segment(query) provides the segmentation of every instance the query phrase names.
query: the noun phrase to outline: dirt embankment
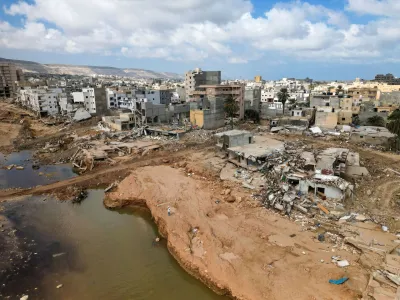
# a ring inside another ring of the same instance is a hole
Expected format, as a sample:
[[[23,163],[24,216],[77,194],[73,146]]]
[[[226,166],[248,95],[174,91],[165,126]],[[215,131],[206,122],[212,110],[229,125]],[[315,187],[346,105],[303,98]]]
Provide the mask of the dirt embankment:
[[[171,253],[186,270],[220,293],[230,295],[237,299],[255,300],[260,299],[355,299],[365,288],[368,278],[366,274],[356,262],[356,255],[326,243],[320,243],[314,234],[305,228],[261,207],[238,188],[233,188],[231,192],[220,182],[211,177],[204,177],[192,169],[174,168],[167,166],[154,166],[137,169],[120,183],[116,191],[109,193],[104,202],[107,207],[112,208],[130,205],[146,205],[150,210],[161,234],[168,239],[168,247]],[[331,255],[341,255],[353,263],[345,270],[331,263]],[[347,275],[352,279],[348,286],[336,286],[328,283],[329,279],[337,279]],[[227,203],[223,199],[230,199],[229,193],[235,195],[235,203]],[[171,207],[172,215],[168,217],[167,206]]]

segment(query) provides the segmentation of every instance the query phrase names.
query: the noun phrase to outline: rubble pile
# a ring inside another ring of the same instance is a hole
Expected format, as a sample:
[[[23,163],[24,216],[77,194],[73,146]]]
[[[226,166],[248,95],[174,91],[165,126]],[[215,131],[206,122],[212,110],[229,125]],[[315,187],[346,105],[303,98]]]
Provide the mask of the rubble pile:
[[[313,205],[312,201],[305,198],[296,190],[295,186],[290,183],[290,179],[287,178],[287,174],[292,173],[298,173],[302,176],[306,176],[308,175],[304,169],[305,160],[301,157],[301,153],[305,148],[304,144],[297,142],[287,142],[285,145],[284,151],[276,151],[267,157],[265,162],[261,167],[261,172],[267,174],[266,179],[265,188],[262,192],[261,201],[265,207],[269,208],[271,207],[280,211],[284,211],[289,214],[292,210],[294,208],[304,213],[307,213],[309,208]]]
[[[199,130],[193,130],[185,134],[184,139],[186,142],[193,143],[203,143],[212,140],[213,136],[215,133],[216,132],[202,129],[197,129]]]

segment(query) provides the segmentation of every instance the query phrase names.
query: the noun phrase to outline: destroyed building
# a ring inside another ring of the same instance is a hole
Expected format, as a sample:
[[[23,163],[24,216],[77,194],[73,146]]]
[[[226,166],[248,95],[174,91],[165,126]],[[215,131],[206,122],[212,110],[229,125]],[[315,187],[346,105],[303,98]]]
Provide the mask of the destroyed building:
[[[267,207],[272,207],[278,210],[289,213],[293,208],[305,213],[315,206],[315,201],[319,198],[328,199],[332,199],[336,201],[345,199],[347,196],[352,197],[354,188],[352,181],[352,177],[357,176],[368,176],[368,171],[359,164],[359,157],[358,153],[352,152],[348,149],[342,148],[328,148],[318,153],[307,150],[306,146],[302,146],[294,142],[288,142],[282,151],[276,152],[268,157],[263,165],[262,172],[266,174],[266,182],[261,202]]]
[[[247,131],[235,130],[223,132],[215,135],[218,139],[217,147],[227,152],[229,161],[243,168],[256,171],[265,163],[267,157],[274,152],[283,150],[283,143],[273,139],[262,136],[253,137],[251,133]]]
[[[396,138],[396,135],[390,132],[387,128],[383,127],[369,126],[360,126],[353,129],[350,136],[350,141],[356,143],[363,143],[373,145],[382,146],[386,148],[390,147]]]
[[[148,102],[145,98],[140,101],[135,101],[135,109],[132,109],[130,113],[124,112],[120,113],[119,116],[103,116],[102,121],[110,128],[117,131],[126,130],[152,124],[171,123],[178,125],[185,125],[188,121],[190,108],[189,104],[170,105],[166,106],[162,104],[153,104],[152,102]]]

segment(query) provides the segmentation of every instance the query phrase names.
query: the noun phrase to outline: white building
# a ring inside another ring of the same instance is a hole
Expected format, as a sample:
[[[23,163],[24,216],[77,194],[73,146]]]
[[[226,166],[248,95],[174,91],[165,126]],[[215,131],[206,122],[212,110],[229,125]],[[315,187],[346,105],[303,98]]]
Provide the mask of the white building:
[[[29,88],[20,90],[18,97],[18,101],[25,107],[35,112],[40,116],[52,116],[56,115],[60,113],[60,109],[59,104],[60,99],[63,95],[61,89],[56,89],[40,88],[34,89]]]
[[[264,103],[273,102],[275,98],[277,99],[276,95],[274,90],[273,89],[271,90],[262,90],[261,93],[261,102]]]
[[[91,114],[96,114],[96,105],[94,92],[94,88],[83,88],[82,91],[84,99],[84,108]]]

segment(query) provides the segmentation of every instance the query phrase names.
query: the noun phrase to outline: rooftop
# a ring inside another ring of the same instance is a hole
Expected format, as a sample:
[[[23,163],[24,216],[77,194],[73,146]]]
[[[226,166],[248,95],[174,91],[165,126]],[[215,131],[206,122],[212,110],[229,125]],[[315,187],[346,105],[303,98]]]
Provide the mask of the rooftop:
[[[244,130],[231,130],[229,131],[221,132],[214,135],[217,137],[229,136],[233,136],[245,134],[252,134],[248,131]]]
[[[256,158],[265,157],[272,153],[276,151],[284,151],[284,143],[280,141],[262,136],[257,136],[255,139],[255,143],[245,145],[236,147],[228,148],[228,150],[243,154],[244,158],[254,157]]]

